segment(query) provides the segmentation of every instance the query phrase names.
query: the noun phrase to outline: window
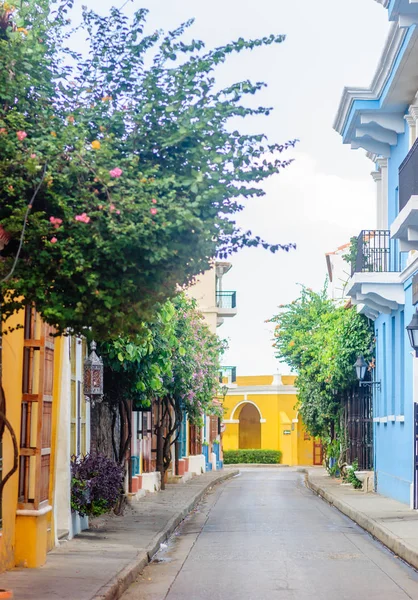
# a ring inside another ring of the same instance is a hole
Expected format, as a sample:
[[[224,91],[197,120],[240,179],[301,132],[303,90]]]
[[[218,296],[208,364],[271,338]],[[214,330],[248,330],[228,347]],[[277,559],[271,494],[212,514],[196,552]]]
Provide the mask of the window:
[[[387,401],[387,367],[386,369],[387,361],[387,356],[386,333],[386,323],[383,323],[382,330],[382,357],[383,361],[382,368],[383,366],[382,373],[382,382],[383,404],[383,416],[387,416],[387,408],[388,410]]]
[[[84,339],[73,336],[70,339],[71,384],[71,433],[70,450],[71,456],[85,456],[89,450],[89,444],[87,426],[87,406],[83,391],[83,370],[84,358],[87,352],[86,343]]]
[[[37,509],[43,504],[47,504],[49,499],[50,464],[51,452],[53,385],[54,363],[54,345],[53,328],[43,323],[35,309],[27,307],[25,311],[23,371],[21,415],[21,433],[20,440],[18,497],[20,508],[32,508]]]
[[[399,411],[400,415],[404,415],[405,393],[405,317],[403,309],[400,313],[400,325],[399,323],[400,331],[400,409]]]
[[[396,383],[397,379],[396,374],[396,358],[397,354],[396,333],[396,320],[395,316],[392,316],[391,321],[391,384],[391,415],[395,415],[396,408],[395,404],[396,396]]]

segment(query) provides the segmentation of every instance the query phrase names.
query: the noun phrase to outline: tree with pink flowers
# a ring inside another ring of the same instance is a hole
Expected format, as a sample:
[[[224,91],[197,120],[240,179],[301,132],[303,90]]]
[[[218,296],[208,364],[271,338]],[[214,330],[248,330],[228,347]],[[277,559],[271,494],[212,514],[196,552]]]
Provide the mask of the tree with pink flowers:
[[[215,71],[230,55],[284,42],[284,36],[274,34],[256,40],[241,39],[207,51],[202,41],[187,38],[191,21],[170,32],[144,33],[147,10],[138,10],[131,19],[114,7],[105,18],[85,8],[78,34],[89,40],[89,52],[84,56],[68,49],[72,1],[22,0],[15,6],[0,0],[0,237],[7,242],[1,251],[0,272],[3,320],[27,303],[34,303],[44,319],[60,332],[91,333],[99,340],[140,332],[142,320],[151,318],[157,305],[176,295],[179,285],[189,284],[196,275],[207,269],[216,252],[223,258],[245,246],[262,246],[273,251],[292,248],[292,244],[267,243],[255,234],[238,229],[235,218],[246,200],[263,196],[262,181],[290,164],[281,154],[295,143],[269,143],[263,134],[247,136],[229,127],[234,118],[268,117],[271,108],[249,108],[246,98],[262,90],[263,84],[240,81],[220,90],[215,84]]]

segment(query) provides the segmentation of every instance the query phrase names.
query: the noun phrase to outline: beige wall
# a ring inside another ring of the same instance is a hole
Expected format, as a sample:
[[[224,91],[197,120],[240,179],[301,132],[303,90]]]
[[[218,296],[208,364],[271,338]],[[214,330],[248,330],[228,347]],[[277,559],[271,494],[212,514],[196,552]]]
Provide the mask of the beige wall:
[[[217,322],[216,291],[216,268],[215,264],[211,269],[198,277],[196,283],[189,288],[186,293],[197,301],[199,309],[203,314],[208,325],[212,332],[216,334]]]

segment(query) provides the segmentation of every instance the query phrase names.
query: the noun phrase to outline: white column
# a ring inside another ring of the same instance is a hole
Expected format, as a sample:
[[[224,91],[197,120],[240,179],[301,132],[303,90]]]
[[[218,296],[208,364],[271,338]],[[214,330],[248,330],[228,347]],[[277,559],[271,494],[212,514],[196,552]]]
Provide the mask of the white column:
[[[380,170],[376,170],[371,173],[371,175],[376,184],[376,225],[377,229],[383,229],[383,223],[382,204],[381,200],[382,190],[382,184],[381,186],[382,179],[382,175]]]
[[[380,220],[377,225],[379,229],[388,229],[389,225],[388,220],[388,158],[377,158],[376,163],[379,167],[381,175],[380,190],[380,197],[378,200],[378,208],[377,212],[380,216]]]

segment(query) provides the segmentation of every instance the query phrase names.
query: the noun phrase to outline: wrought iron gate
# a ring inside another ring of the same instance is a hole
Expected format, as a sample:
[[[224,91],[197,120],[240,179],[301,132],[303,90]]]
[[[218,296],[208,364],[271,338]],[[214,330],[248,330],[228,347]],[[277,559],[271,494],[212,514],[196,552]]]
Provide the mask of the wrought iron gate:
[[[358,387],[358,385],[353,385],[345,394],[343,398],[343,425],[347,434],[346,453],[346,460],[350,465],[357,459],[360,470],[368,470],[373,468],[373,436],[372,393],[370,387]]]

